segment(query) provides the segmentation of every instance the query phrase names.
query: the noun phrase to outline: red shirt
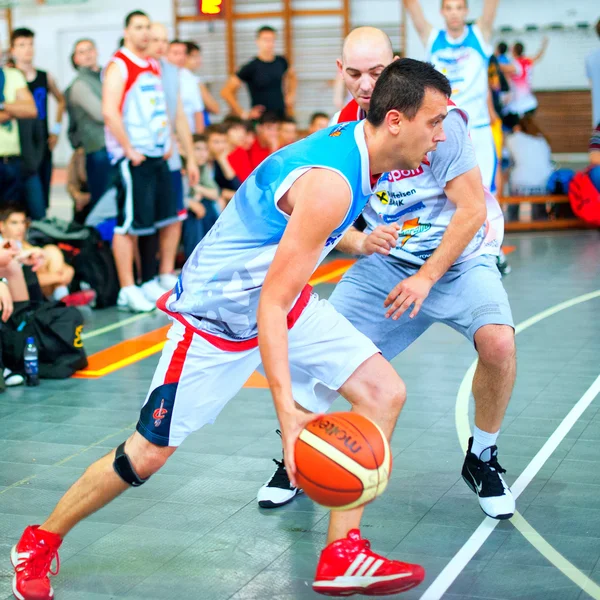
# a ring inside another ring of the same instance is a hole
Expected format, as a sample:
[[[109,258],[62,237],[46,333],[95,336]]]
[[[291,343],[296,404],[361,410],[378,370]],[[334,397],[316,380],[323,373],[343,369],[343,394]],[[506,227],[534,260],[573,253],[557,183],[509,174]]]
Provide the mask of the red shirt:
[[[238,178],[242,182],[246,180],[252,172],[253,168],[250,158],[249,152],[240,147],[238,147],[230,153],[227,157]]]
[[[251,165],[252,169],[256,168],[261,162],[269,156],[273,152],[267,147],[263,147],[259,142],[257,137],[253,144],[248,152]]]

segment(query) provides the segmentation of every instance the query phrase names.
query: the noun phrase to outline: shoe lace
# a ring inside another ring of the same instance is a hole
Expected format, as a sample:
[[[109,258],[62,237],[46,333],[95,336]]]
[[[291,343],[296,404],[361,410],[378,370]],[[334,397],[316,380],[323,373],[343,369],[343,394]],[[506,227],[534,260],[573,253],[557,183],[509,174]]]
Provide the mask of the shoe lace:
[[[34,552],[24,553],[19,553],[19,560],[14,570],[19,572],[27,579],[41,579],[49,575],[55,576],[59,573],[60,567],[60,561],[58,551],[44,544],[38,544]],[[53,571],[52,564],[56,560],[55,568]]]
[[[277,469],[268,484],[268,487],[275,487],[279,488],[292,489],[292,488],[285,466],[284,462],[276,459],[272,459],[275,464],[277,465]]]
[[[495,495],[502,495],[504,492],[504,486],[501,479],[500,474],[506,473],[506,470],[502,468],[495,455],[488,462],[484,463],[484,467],[481,471],[482,479],[485,479],[487,489]]]

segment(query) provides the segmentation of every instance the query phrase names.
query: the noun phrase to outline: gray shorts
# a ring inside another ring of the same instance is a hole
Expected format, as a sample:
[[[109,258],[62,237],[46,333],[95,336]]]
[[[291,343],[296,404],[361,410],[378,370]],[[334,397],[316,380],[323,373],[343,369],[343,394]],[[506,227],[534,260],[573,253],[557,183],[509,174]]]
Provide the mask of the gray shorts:
[[[336,287],[329,300],[335,309],[344,316],[361,332],[374,342],[386,359],[391,360],[403,351],[434,323],[444,323],[461,333],[472,342],[478,329],[485,325],[493,324],[514,327],[510,305],[497,268],[495,256],[483,255],[454,266],[436,283],[423,303],[419,314],[413,319],[409,319],[409,309],[397,321],[385,318],[384,300],[396,284],[418,272],[418,267],[391,257],[375,254],[369,257],[361,257],[351,268]],[[306,408],[315,412],[325,412],[337,395],[317,381],[313,380],[294,387],[295,400]]]

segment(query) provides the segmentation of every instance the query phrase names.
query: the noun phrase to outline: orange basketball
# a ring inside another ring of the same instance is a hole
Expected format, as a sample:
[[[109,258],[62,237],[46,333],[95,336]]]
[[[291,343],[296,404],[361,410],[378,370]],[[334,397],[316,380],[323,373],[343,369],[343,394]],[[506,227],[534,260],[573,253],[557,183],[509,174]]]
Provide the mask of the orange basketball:
[[[319,416],[303,429],[295,445],[295,458],[298,484],[311,499],[328,508],[340,510],[347,510],[372,501],[385,490],[391,472],[392,460],[390,449],[386,437],[376,424],[369,419],[353,412],[342,412]]]

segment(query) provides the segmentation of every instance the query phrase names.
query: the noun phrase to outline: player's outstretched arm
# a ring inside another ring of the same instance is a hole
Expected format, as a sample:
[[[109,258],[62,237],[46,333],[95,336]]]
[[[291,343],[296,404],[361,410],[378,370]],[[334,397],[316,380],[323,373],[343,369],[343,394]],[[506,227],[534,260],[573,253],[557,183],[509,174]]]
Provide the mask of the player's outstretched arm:
[[[532,61],[534,64],[541,60],[545,54],[549,44],[549,38],[546,36],[544,36],[540,49],[536,55],[532,57]]]
[[[433,28],[426,18],[423,11],[419,0],[404,0],[404,5],[412,20],[416,30],[423,44],[427,46],[430,34]]]
[[[484,0],[484,4],[482,14],[477,23],[483,34],[485,41],[489,43],[491,41],[493,34],[493,29],[497,11],[499,0]]]
[[[291,214],[290,219],[266,276],[261,293],[257,314],[259,349],[281,427],[286,465],[291,482],[295,485],[294,443],[302,428],[311,418],[296,408],[294,403],[288,357],[288,339],[287,316],[293,304],[314,271],[327,240],[335,229],[343,222],[351,201],[351,192],[344,178],[335,172],[324,169],[312,169],[297,180],[279,202],[280,208]]]

